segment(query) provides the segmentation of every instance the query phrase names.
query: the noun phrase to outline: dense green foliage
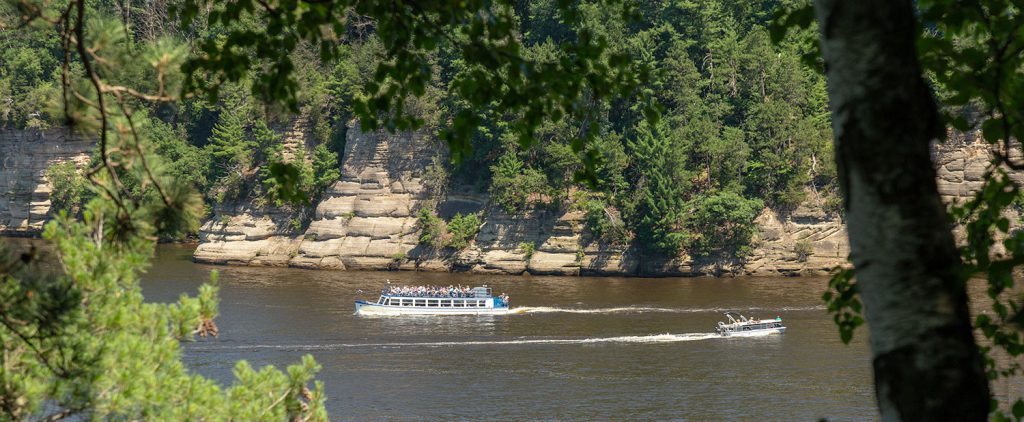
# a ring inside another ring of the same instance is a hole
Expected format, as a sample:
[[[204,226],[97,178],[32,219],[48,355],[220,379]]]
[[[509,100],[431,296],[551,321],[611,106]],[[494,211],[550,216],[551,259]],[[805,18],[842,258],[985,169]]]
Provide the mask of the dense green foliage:
[[[52,189],[50,194],[51,208],[54,212],[66,211],[71,216],[77,215],[84,201],[88,186],[86,180],[79,173],[76,164],[72,161],[66,161],[50,166],[46,171],[46,178]]]
[[[772,8],[788,1],[749,2],[734,0],[687,3],[620,4],[582,3],[566,9],[546,0],[492,10],[493,26],[469,29],[481,17],[465,12],[477,6],[470,3],[445,12],[439,26],[422,27],[415,17],[391,33],[353,21],[325,21],[343,5],[305,4],[312,9],[325,8],[313,21],[299,23],[297,11],[250,10],[238,5],[185,1],[169,3],[184,19],[155,25],[153,5],[140,5],[129,20],[138,41],[168,39],[178,53],[167,61],[186,64],[185,91],[215,94],[214,104],[197,97],[183,100],[179,107],[148,106],[156,152],[167,158],[174,172],[204,193],[208,204],[250,200],[285,207],[291,198],[311,205],[339,176],[338,161],[349,120],[358,116],[367,127],[411,128],[444,132],[456,165],[434,164],[427,177],[429,191],[440,198],[449,183],[475,185],[508,213],[521,213],[533,207],[573,207],[579,190],[595,193],[623,221],[610,238],[598,225],[597,239],[632,242],[653,253],[727,256],[742,255],[753,233],[748,230],[719,230],[699,220],[706,195],[739,201],[723,223],[732,227],[751,227],[751,208],[759,202],[785,213],[801,202],[808,188],[819,191],[829,203],[837,204],[823,78],[799,62],[808,49],[803,42],[770,43],[767,26]],[[26,32],[8,37],[23,46],[4,52],[27,71],[0,70],[0,88],[7,89],[16,105],[39,101],[34,92],[60,86],[60,51],[49,38]],[[59,115],[52,106],[36,116],[20,105],[10,109],[0,124],[17,128],[53,124]],[[281,137],[292,123],[290,111],[300,111],[313,135],[311,150]],[[128,65],[119,82],[151,87],[150,72],[141,63]],[[534,108],[522,100],[545,90],[566,97]],[[486,57],[511,48],[522,69]],[[274,27],[323,28],[319,33],[264,31]],[[115,4],[95,7],[103,16],[124,16]],[[361,13],[373,17],[387,12],[367,3]],[[194,15],[200,5],[214,11],[207,20]],[[594,86],[602,74],[617,82],[615,86]],[[181,55],[183,48],[201,48],[204,55]],[[284,98],[287,110],[262,102]],[[578,87],[560,86],[570,80],[584,81]],[[490,63],[505,70],[485,73]],[[497,36],[482,42],[475,37],[489,34]],[[404,51],[405,42],[422,48]]]
[[[448,230],[450,238],[446,245],[457,250],[465,249],[476,236],[480,229],[481,225],[481,221],[477,213],[472,213],[464,215],[457,213],[448,224]]]
[[[419,243],[425,245],[438,249],[444,248],[446,244],[447,226],[445,221],[439,217],[429,208],[421,208],[417,215],[417,221],[420,232]]]
[[[651,70],[651,81],[641,87],[663,111],[661,120],[652,122],[641,113],[646,104],[643,95],[607,102],[584,102],[585,118],[570,117],[539,125],[536,144],[519,144],[509,126],[516,118],[478,110],[482,122],[473,140],[475,152],[455,169],[456,180],[488,180],[493,201],[511,213],[539,205],[572,205],[580,196],[572,193],[579,189],[601,194],[605,205],[620,212],[627,232],[642,249],[671,256],[681,252],[697,256],[741,257],[750,247],[754,219],[764,205],[785,213],[802,202],[808,190],[817,190],[828,203],[836,203],[835,170],[831,160],[830,129],[822,76],[800,63],[808,48],[801,41],[772,45],[767,27],[769,6],[747,2],[715,1],[711,2],[645,4],[636,8],[642,18],[631,23],[619,20],[620,6],[581,4],[579,27],[562,25],[552,3],[532,2],[521,15],[525,55],[543,61],[564,57],[554,46],[575,36],[580,26],[607,40],[609,51],[627,54],[634,62]],[[596,131],[584,155],[572,153],[580,133]],[[606,233],[596,211],[589,214],[588,225],[600,239]],[[572,175],[589,164],[593,165],[594,180],[577,180]],[[458,61],[452,72],[467,72]]]
[[[478,214],[474,213],[464,215],[457,213],[449,222],[437,216],[431,209],[421,208],[417,215],[419,228],[421,232],[419,240],[420,244],[426,245],[436,249],[449,248],[460,250],[467,248],[473,240],[480,229],[482,223]]]

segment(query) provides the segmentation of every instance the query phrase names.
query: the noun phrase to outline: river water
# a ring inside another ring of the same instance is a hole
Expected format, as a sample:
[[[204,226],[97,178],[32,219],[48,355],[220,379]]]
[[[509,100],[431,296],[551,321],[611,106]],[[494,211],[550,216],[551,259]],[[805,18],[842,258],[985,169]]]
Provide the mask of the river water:
[[[827,280],[820,278],[656,278],[539,277],[397,272],[341,272],[272,268],[220,267],[191,263],[191,247],[161,244],[152,267],[143,278],[143,291],[149,301],[174,301],[182,292],[193,294],[215,268],[221,275],[220,337],[184,345],[187,366],[226,385],[232,383],[231,369],[242,358],[255,366],[274,365],[281,368],[311,353],[324,368],[318,377],[325,385],[332,420],[443,420],[462,419],[519,420],[638,420],[865,420],[876,419],[866,331],[859,331],[850,345],[843,345],[820,299]],[[353,300],[372,297],[388,281],[401,284],[486,284],[509,295],[517,314],[500,316],[398,317],[354,317]],[[764,318],[781,316],[789,329],[783,336],[756,338],[721,338],[710,335],[725,308]]]

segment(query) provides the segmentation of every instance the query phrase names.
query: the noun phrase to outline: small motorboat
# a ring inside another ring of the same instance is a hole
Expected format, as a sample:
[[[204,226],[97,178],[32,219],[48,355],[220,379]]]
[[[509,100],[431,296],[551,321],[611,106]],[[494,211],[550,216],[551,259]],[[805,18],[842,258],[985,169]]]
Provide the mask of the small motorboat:
[[[728,322],[719,322],[715,332],[724,337],[744,337],[763,336],[777,334],[783,334],[786,329],[780,317],[768,320],[763,320],[746,317],[737,312],[730,311],[725,313]]]

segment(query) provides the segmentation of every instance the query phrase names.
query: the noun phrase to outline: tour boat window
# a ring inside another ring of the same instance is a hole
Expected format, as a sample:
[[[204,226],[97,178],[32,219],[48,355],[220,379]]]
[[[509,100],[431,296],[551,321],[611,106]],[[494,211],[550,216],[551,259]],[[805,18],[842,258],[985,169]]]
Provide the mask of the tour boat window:
[[[416,300],[415,301],[415,306],[424,306],[426,305],[426,301],[422,299],[418,299]]]
[[[412,300],[407,299],[403,299],[402,301],[401,299],[401,305],[404,306],[412,306]]]
[[[481,300],[479,301],[477,301],[477,306],[481,307],[486,306],[485,303],[485,301]]]
[[[448,299],[446,300],[441,300],[440,305],[440,306],[445,307],[451,307],[452,305],[452,300]]]
[[[439,302],[438,300],[434,299],[430,300],[428,300],[428,306],[435,307],[437,307]]]
[[[462,300],[454,300],[453,305],[453,307],[463,307],[464,305],[464,301]]]

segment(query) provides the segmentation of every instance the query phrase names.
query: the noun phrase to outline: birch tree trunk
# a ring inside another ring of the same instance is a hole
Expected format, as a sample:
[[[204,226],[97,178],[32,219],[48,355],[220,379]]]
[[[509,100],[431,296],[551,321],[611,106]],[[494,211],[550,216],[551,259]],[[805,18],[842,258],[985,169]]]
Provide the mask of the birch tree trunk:
[[[839,178],[844,195],[852,257],[870,334],[877,402],[883,421],[961,420],[986,420],[989,408],[989,391],[983,365],[973,337],[965,288],[958,275],[961,263],[944,205],[939,198],[929,145],[943,131],[932,94],[923,79],[915,48],[918,29],[912,0],[814,0],[821,36],[822,53],[825,61]]]

